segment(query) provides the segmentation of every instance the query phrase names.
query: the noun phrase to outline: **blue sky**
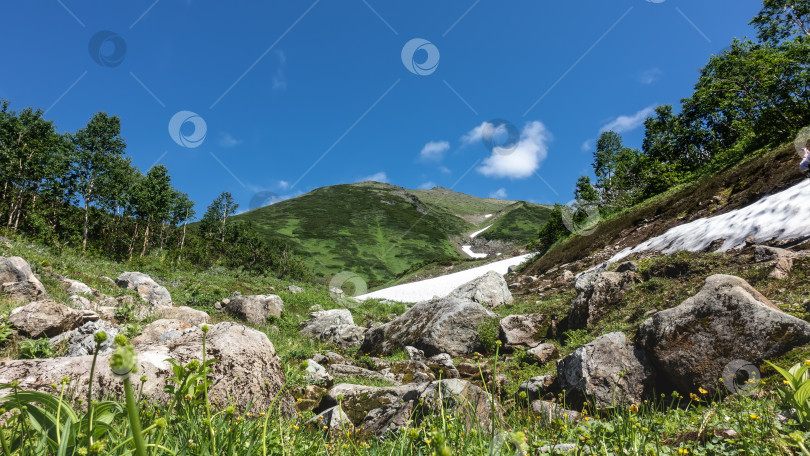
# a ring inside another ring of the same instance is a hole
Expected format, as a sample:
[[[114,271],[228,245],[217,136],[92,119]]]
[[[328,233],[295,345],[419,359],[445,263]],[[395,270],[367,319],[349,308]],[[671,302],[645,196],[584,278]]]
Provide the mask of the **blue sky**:
[[[40,106],[62,131],[75,131],[98,110],[121,116],[128,154],[144,172],[156,162],[168,166],[176,187],[190,194],[200,212],[220,191],[231,191],[243,209],[271,194],[284,199],[316,188],[371,178],[410,188],[438,185],[469,194],[548,203],[570,201],[577,176],[591,172],[592,147],[602,129],[620,130],[629,146],[640,147],[643,117],[657,104],[676,104],[690,92],[707,57],[727,47],[734,37],[754,36],[748,23],[762,5],[751,0],[583,0],[577,2],[468,0],[394,2],[379,0],[229,2],[161,0],[106,2],[44,0],[2,3],[0,94],[16,108]],[[481,131],[493,133],[489,149],[481,139]],[[505,140],[505,127],[511,128],[514,141]]]

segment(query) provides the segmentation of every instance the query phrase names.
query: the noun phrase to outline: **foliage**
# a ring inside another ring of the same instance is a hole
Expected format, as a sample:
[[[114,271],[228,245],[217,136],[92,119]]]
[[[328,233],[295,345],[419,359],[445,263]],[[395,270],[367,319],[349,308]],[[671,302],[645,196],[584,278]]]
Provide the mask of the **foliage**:
[[[48,358],[54,356],[55,352],[48,338],[34,339],[36,340],[27,339],[20,342],[20,357],[24,359],[29,359]]]
[[[8,323],[8,318],[5,314],[0,317],[0,346],[6,344],[11,338],[14,333],[14,331],[10,323]]]
[[[479,324],[478,329],[478,334],[481,346],[485,353],[495,353],[500,344],[499,337],[499,318],[488,318]]]
[[[810,371],[810,361],[793,365],[790,369],[786,370],[768,361],[765,361],[783,377],[783,385],[776,389],[783,403],[787,410],[793,410],[794,414],[793,418],[802,429],[806,430],[810,429]]]

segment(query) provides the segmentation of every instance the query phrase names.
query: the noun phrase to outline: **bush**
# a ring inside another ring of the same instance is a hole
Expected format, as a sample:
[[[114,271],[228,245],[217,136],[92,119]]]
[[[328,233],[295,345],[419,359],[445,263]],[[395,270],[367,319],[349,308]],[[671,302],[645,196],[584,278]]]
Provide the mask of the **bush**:
[[[498,345],[499,337],[499,319],[495,318],[489,318],[480,324],[478,328],[478,333],[481,346],[485,353],[495,353]]]
[[[48,338],[40,338],[42,339],[30,340],[25,340],[20,343],[20,357],[23,359],[29,359],[48,358],[53,356],[55,352]]]

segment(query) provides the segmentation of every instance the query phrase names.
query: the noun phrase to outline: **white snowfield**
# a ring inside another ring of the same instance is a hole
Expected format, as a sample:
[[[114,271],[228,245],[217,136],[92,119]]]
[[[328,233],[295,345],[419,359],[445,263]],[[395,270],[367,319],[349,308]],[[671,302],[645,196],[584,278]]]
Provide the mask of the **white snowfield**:
[[[490,225],[482,229],[471,234],[470,234],[469,238],[473,239],[474,238],[481,233],[485,231],[490,228],[491,228],[492,225]]]
[[[489,255],[485,253],[476,253],[472,251],[472,246],[470,245],[463,245],[462,247],[462,251],[472,258],[485,258]]]
[[[488,214],[484,215],[485,220],[487,218],[489,218],[493,216],[493,214],[492,214]]]
[[[401,302],[413,303],[427,300],[437,297],[445,297],[456,288],[465,283],[482,276],[492,270],[505,275],[509,267],[519,265],[536,254],[530,253],[502,260],[478,267],[426,280],[394,286],[354,297],[359,300],[372,299],[386,299]]]
[[[678,251],[701,251],[710,245],[713,240],[723,239],[725,243],[717,250],[724,251],[744,246],[746,237],[754,237],[759,243],[771,240],[779,240],[798,239],[810,236],[810,180],[806,180],[778,193],[767,196],[748,206],[718,216],[700,219],[672,228],[660,236],[650,239],[635,247],[622,250],[607,262],[616,262],[634,253],[645,251],[657,251],[668,254]]]

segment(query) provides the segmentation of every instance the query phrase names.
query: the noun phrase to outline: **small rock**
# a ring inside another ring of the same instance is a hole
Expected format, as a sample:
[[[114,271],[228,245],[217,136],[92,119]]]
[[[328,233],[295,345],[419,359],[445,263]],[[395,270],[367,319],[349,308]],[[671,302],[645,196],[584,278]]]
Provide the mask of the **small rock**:
[[[306,360],[307,365],[305,377],[307,382],[317,384],[322,384],[328,386],[332,386],[333,378],[325,368],[313,359]]]
[[[291,285],[287,287],[287,291],[293,294],[296,294],[304,292],[304,289],[300,287],[293,285]]]
[[[556,420],[562,420],[571,423],[578,421],[580,418],[580,413],[576,411],[567,410],[554,403],[540,400],[536,400],[531,403],[531,407],[534,414],[545,423],[550,423]]]
[[[164,342],[173,338],[180,337],[183,330],[190,328],[191,326],[180,320],[174,319],[159,319],[145,326],[140,335],[132,339],[133,345],[147,344],[150,343]],[[165,340],[163,336],[171,331],[175,331],[167,337]]]
[[[354,432],[354,425],[348,417],[338,405],[321,412],[315,417],[307,421],[306,424],[312,426],[329,431],[329,432],[345,434]]]
[[[788,278],[792,269],[793,265],[793,259],[789,257],[780,257],[777,261],[775,266],[773,270],[769,275],[769,277],[779,280],[783,280]]]
[[[632,261],[626,261],[621,263],[616,267],[615,272],[621,273],[626,272],[634,272],[638,270],[639,263]]]
[[[299,325],[299,331],[302,335],[315,338],[318,338],[332,326],[345,325],[355,326],[351,313],[348,309],[334,309],[332,310],[310,312],[310,318]]]
[[[778,260],[784,258],[788,258],[792,256],[792,252],[785,249],[761,245],[755,246],[754,258],[756,262],[764,262]]]
[[[13,309],[7,321],[23,334],[31,338],[53,337],[78,327],[83,323],[83,313],[53,301],[35,301],[24,306]]]
[[[138,272],[125,272],[117,277],[116,283],[119,287],[137,291],[138,293],[151,308],[166,307],[172,306],[171,296],[166,288],[158,284],[148,275]]]
[[[543,343],[538,345],[526,351],[528,353],[534,356],[534,357],[540,365],[544,365],[558,358],[559,356],[559,349],[553,344],[547,343]]]
[[[177,319],[191,326],[199,326],[208,322],[209,316],[206,312],[198,310],[185,306],[178,307],[157,308],[155,312],[155,317],[161,319]]]
[[[224,309],[229,313],[252,324],[261,326],[266,324],[268,317],[272,316],[277,317],[281,316],[284,306],[283,300],[278,295],[249,295],[233,294]]]
[[[505,349],[510,350],[517,348],[527,348],[536,346],[544,340],[548,332],[549,320],[548,316],[537,313],[536,314],[520,315],[511,315],[501,319],[499,325],[499,338],[503,343]]]
[[[532,402],[549,396],[553,396],[552,390],[554,382],[554,377],[550,375],[546,375],[540,376],[533,377],[528,380],[521,383],[518,388],[518,393],[525,392],[527,401]]]

